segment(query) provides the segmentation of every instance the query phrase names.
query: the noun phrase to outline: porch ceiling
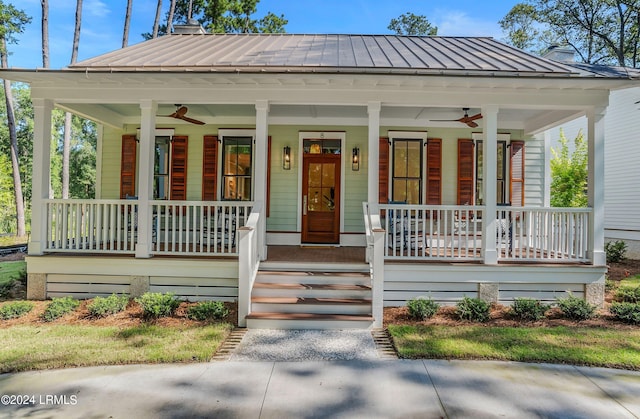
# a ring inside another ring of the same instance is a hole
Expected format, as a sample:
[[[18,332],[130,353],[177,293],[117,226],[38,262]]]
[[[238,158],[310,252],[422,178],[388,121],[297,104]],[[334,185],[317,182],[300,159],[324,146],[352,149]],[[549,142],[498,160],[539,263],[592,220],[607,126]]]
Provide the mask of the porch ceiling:
[[[270,124],[325,124],[349,126],[354,125],[367,125],[367,106],[344,105],[272,104],[269,111]],[[429,128],[466,128],[456,121],[435,121],[439,120],[456,120],[464,114],[462,108],[468,106],[462,102],[458,107],[389,106],[383,105],[381,111],[381,125]],[[534,132],[556,122],[561,122],[583,114],[578,110],[560,110],[501,108],[498,115],[498,129],[524,130],[528,132]],[[114,103],[100,104],[61,103],[57,105],[64,109],[110,126],[119,127],[125,124],[140,124],[140,107],[136,104]],[[188,107],[188,116],[212,124],[228,123],[232,121],[236,123],[251,124],[255,123],[255,106],[250,104],[227,104],[179,103]],[[157,114],[157,124],[185,125],[186,122],[162,116],[171,114],[176,108],[175,104],[159,104]],[[470,116],[482,112],[479,107],[471,107],[468,112]]]

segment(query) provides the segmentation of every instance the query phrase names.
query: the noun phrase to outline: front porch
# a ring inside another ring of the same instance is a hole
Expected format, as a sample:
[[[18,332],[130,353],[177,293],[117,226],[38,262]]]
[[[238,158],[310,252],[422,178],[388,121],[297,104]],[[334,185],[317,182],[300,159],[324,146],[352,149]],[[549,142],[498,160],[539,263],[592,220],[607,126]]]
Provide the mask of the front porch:
[[[263,327],[283,327],[281,321],[294,319],[295,327],[367,327],[381,325],[383,306],[399,306],[418,296],[429,296],[444,304],[453,304],[466,295],[504,304],[524,296],[551,302],[569,292],[598,304],[602,302],[605,267],[594,265],[589,252],[591,240],[588,230],[591,214],[589,209],[502,207],[491,217],[485,206],[414,206],[399,204],[363,204],[367,247],[268,246],[269,235],[260,216],[260,202],[241,203],[218,201],[151,201],[147,207],[146,228],[140,224],[142,206],[131,200],[47,200],[46,207],[45,253],[41,256],[29,255],[29,298],[48,298],[70,295],[80,299],[123,292],[135,296],[147,292],[173,292],[185,299],[238,301],[240,326],[246,325],[246,319],[260,318],[258,311],[276,307],[281,313],[265,312],[272,317]],[[348,316],[350,323],[334,323],[339,316]],[[351,314],[351,304],[358,306],[357,314]],[[486,255],[497,254],[495,264]],[[359,314],[368,303],[368,313]],[[364,316],[364,322],[353,316]]]

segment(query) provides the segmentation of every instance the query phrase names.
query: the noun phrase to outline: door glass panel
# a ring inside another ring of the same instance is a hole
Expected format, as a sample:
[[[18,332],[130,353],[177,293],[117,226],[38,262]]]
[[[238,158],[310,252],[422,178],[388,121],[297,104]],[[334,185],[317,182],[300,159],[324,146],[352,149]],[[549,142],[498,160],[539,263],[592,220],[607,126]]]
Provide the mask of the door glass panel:
[[[322,188],[316,187],[309,187],[308,204],[308,211],[320,211],[322,208]]]
[[[309,163],[309,178],[308,182],[310,187],[322,187],[322,164],[316,163]]]

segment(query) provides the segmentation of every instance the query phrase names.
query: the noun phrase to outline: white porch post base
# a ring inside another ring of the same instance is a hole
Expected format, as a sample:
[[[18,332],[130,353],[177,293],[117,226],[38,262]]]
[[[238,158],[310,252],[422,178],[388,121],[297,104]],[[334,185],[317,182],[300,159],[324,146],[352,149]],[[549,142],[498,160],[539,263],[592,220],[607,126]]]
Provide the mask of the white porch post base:
[[[496,265],[498,262],[498,253],[496,249],[485,249],[484,254],[484,264],[491,265]]]
[[[603,251],[593,251],[595,252],[591,252],[590,259],[592,260],[592,264],[595,266],[605,266],[606,264],[606,253]]]

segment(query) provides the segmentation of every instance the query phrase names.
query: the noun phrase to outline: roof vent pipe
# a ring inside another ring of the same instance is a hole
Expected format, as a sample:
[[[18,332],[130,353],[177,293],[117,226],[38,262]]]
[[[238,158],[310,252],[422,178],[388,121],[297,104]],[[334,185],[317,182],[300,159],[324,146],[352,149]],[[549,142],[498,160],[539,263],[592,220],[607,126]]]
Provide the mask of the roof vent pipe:
[[[574,54],[575,50],[568,46],[551,45],[543,55],[543,57],[554,61],[567,63],[571,63],[575,62]]]

